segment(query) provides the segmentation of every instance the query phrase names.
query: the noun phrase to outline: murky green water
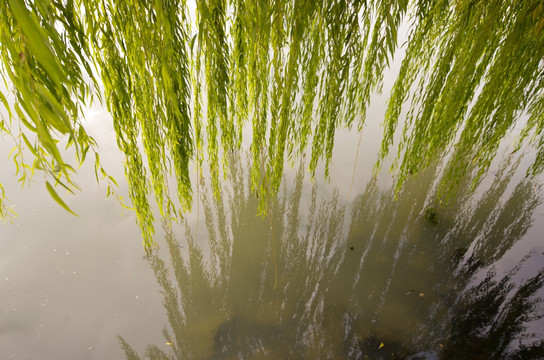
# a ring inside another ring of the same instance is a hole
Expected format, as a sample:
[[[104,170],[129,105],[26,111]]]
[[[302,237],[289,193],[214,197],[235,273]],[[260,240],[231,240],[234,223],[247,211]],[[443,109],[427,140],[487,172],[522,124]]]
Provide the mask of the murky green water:
[[[269,203],[269,217],[256,216],[258,201],[248,187],[247,163],[243,154],[234,158],[229,177],[224,181],[221,200],[216,202],[206,181],[201,182],[195,195],[199,200],[184,222],[157,234],[159,249],[147,255],[144,250],[133,216],[97,188],[91,168],[80,169],[81,193],[69,199],[69,206],[82,216],[75,218],[49,199],[38,177],[32,187],[19,190],[8,160],[2,158],[2,180],[20,217],[0,228],[0,359],[102,359],[141,358],[162,359],[168,354],[177,359],[390,359],[419,358],[470,359],[505,358],[537,359],[543,356],[542,348],[527,347],[543,337],[542,307],[544,274],[543,215],[540,184],[523,179],[523,160],[505,158],[497,163],[477,193],[461,193],[454,205],[443,209],[435,200],[433,186],[440,177],[440,163],[410,180],[396,200],[386,170],[374,179],[371,174],[379,128],[370,121],[356,164],[357,135],[340,132],[330,183],[309,180],[304,163],[295,162],[276,201]],[[109,170],[122,179],[121,160],[108,142],[109,129],[94,124]]]

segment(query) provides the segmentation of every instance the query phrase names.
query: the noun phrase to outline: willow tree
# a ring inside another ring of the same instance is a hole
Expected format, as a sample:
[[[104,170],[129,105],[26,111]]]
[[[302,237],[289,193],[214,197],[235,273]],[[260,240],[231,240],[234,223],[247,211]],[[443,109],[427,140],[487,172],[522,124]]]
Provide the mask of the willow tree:
[[[383,76],[397,50],[401,29],[407,28],[406,51],[383,119],[384,135],[377,166],[395,146],[398,152],[393,168],[399,190],[409,174],[416,174],[438,156],[450,156],[443,188],[446,196],[475,164],[474,187],[488,168],[502,139],[518,124],[522,127],[516,150],[526,141],[535,146],[537,155],[527,173],[532,176],[544,170],[544,3],[540,0],[485,1],[481,0],[288,0],[196,0],[194,15],[184,0],[1,0],[0,5],[0,36],[1,70],[7,89],[0,97],[5,109],[0,129],[16,141],[15,161],[23,183],[37,170],[45,173],[47,190],[56,201],[71,212],[54,188],[59,186],[71,192],[78,188],[72,180],[75,165],[83,162],[89,153],[94,154],[96,168],[113,189],[115,182],[102,168],[96,143],[86,132],[82,117],[84,107],[96,98],[104,102],[112,116],[119,148],[125,155],[125,173],[145,244],[152,245],[154,217],[149,197],[153,194],[164,219],[178,218],[192,204],[189,166],[193,161],[199,169],[207,159],[215,193],[218,197],[221,172],[227,171],[228,154],[241,148],[243,127],[251,127],[252,191],[260,195],[262,210],[268,199],[279,191],[285,161],[307,152],[310,156],[309,169],[314,176],[319,162],[323,160],[327,179],[336,130],[343,126],[362,131],[372,93],[381,92]],[[65,154],[57,148],[60,140],[75,148],[75,159],[65,160]],[[177,201],[171,196],[167,179],[175,174]],[[4,201],[0,202],[0,216],[8,211]],[[400,124],[400,138],[393,144]]]

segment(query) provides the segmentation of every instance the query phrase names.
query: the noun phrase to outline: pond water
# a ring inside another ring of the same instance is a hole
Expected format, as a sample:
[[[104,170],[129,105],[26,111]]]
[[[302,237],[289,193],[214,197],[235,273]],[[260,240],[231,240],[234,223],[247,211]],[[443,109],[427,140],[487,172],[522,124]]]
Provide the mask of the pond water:
[[[1,158],[2,181],[19,217],[0,226],[0,359],[110,359],[165,358],[167,354],[176,359],[405,359],[478,359],[507,358],[536,359],[544,357],[542,308],[544,273],[544,213],[539,182],[523,178],[527,160],[510,157],[506,146],[477,192],[460,191],[454,204],[442,208],[434,195],[442,164],[438,163],[410,179],[396,199],[387,167],[374,178],[371,173],[378,147],[380,104],[371,109],[358,156],[359,135],[344,131],[338,133],[329,184],[321,178],[311,180],[304,160],[296,160],[287,172],[278,198],[269,204],[268,217],[257,216],[258,200],[249,189],[246,156],[234,156],[219,201],[213,197],[206,176],[199,185],[193,210],[182,223],[163,228],[157,223],[158,249],[146,254],[133,215],[97,186],[90,164],[80,168],[77,180],[83,191],[65,200],[80,217],[70,215],[49,198],[39,174],[31,187],[19,188],[10,159]],[[122,159],[116,150],[108,116],[99,110],[90,116],[89,125],[100,145],[104,165],[117,179],[123,179]],[[0,153],[8,154],[10,143],[1,143]],[[126,197],[127,189],[122,185],[118,192]]]

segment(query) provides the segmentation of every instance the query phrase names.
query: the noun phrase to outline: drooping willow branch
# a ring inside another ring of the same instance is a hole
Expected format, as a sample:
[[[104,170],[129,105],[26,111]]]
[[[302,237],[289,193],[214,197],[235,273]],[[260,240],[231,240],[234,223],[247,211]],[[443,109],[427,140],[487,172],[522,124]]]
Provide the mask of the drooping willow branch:
[[[82,163],[89,151],[99,154],[94,140],[88,136],[81,122],[82,109],[97,92],[112,115],[119,148],[125,153],[125,170],[131,198],[146,245],[152,245],[154,215],[148,198],[153,193],[163,218],[174,218],[180,214],[170,194],[168,178],[174,174],[180,211],[190,209],[192,200],[189,166],[193,159],[200,168],[205,157],[210,167],[214,192],[219,197],[220,173],[227,171],[228,154],[242,146],[242,128],[251,127],[252,190],[259,194],[263,211],[267,198],[276,194],[282,179],[284,162],[307,151],[310,155],[310,170],[314,176],[319,162],[323,161],[327,178],[337,128],[344,126],[362,129],[372,94],[382,90],[382,79],[396,51],[401,29],[407,28],[406,53],[392,91],[383,123],[384,135],[378,166],[392,149],[399,124],[403,124],[395,164],[398,191],[410,174],[418,173],[444,152],[452,154],[441,192],[448,197],[465,173],[476,166],[475,186],[491,164],[501,140],[519,123],[523,127],[517,149],[526,139],[538,149],[529,174],[539,174],[544,167],[544,3],[540,0],[510,1],[452,0],[323,0],[196,0],[196,14],[190,14],[185,0],[126,1],[112,0],[1,0],[0,5],[0,36],[1,72],[14,97],[1,95],[8,119],[1,122],[0,130],[14,137],[17,149],[14,158],[23,182],[37,169],[44,171],[46,178],[72,192],[78,186],[72,182],[73,167],[64,160],[57,141],[65,140],[75,148],[76,163]],[[66,206],[49,183],[53,198]],[[104,171],[97,160],[97,170]]]

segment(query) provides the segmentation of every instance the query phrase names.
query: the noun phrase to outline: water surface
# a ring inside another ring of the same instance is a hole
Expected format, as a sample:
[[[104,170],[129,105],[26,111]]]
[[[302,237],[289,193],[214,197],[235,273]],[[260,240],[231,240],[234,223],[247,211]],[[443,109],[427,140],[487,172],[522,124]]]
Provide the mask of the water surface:
[[[146,254],[133,216],[96,185],[91,165],[80,168],[78,181],[83,191],[66,201],[81,217],[71,216],[50,199],[39,176],[31,187],[20,190],[8,159],[2,159],[2,181],[19,217],[0,227],[0,359],[67,358],[90,359],[147,357],[154,359],[169,354],[178,359],[337,358],[477,358],[503,358],[523,350],[522,358],[541,358],[543,349],[526,348],[543,337],[542,313],[544,248],[541,236],[544,231],[540,183],[523,177],[526,160],[501,154],[479,190],[468,192],[469,178],[453,205],[442,207],[434,194],[443,164],[438,163],[410,178],[403,191],[395,196],[387,169],[374,178],[371,171],[378,145],[379,122],[368,121],[358,158],[356,154],[358,134],[339,132],[330,182],[310,179],[305,161],[298,159],[291,164],[277,199],[269,202],[268,216],[258,216],[258,200],[248,185],[248,163],[243,153],[234,156],[219,200],[214,198],[206,176],[199,185],[194,208],[182,223],[157,228],[158,249]],[[105,114],[99,112],[91,119],[108,169],[119,179],[123,179],[122,160],[113,147],[112,133]],[[9,144],[2,144],[1,154],[9,152]],[[124,186],[118,192],[127,195]]]

